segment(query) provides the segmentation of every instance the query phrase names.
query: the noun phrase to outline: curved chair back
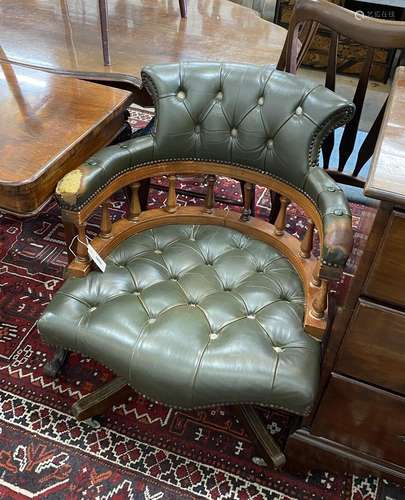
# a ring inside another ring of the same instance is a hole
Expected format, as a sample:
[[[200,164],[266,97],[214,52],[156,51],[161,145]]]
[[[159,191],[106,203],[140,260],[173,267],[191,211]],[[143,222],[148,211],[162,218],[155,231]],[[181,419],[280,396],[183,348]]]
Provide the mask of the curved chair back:
[[[272,68],[237,64],[203,63],[181,63],[146,67],[142,74],[144,84],[152,96],[156,109],[155,126],[149,134],[101,150],[77,169],[68,174],[59,182],[56,192],[69,238],[73,235],[71,228],[75,226],[77,234],[76,258],[69,264],[69,273],[78,276],[86,275],[91,267],[87,244],[86,223],[93,212],[102,206],[100,234],[91,244],[103,257],[130,235],[164,224],[213,224],[227,226],[271,244],[288,257],[302,279],[306,297],[305,329],[320,338],[325,328],[328,280],[338,280],[352,247],[351,213],[344,194],[323,170],[317,167],[317,159],[322,142],[329,131],[350,119],[354,110],[353,105],[324,87]],[[207,193],[204,207],[180,207],[176,201],[176,176],[207,174]],[[281,209],[274,225],[250,216],[252,188],[256,183],[281,194]],[[232,177],[244,183],[244,206],[241,214],[215,206],[215,176]],[[166,176],[168,184],[168,197],[164,208],[144,210],[141,206],[139,192],[143,181],[156,176]],[[285,232],[288,205],[291,200],[299,204],[309,217],[308,230],[302,242]],[[112,223],[108,209],[109,199],[114,192],[127,187],[131,193],[129,211],[127,218]],[[319,260],[312,253],[315,227],[318,231],[321,248]]]
[[[362,13],[354,12],[325,0],[297,0],[289,26],[286,42],[277,69],[284,69],[291,73],[296,73],[319,29],[325,29],[330,31],[329,59],[326,74],[325,86],[331,90],[335,91],[336,73],[338,68],[339,42],[339,37],[346,37],[367,48],[366,54],[353,100],[356,110],[354,117],[345,128],[339,144],[339,156],[338,165],[330,165],[331,156],[335,143],[334,133],[325,140],[323,147],[323,167],[339,182],[360,187],[364,186],[364,179],[359,178],[360,173],[373,154],[386,106],[386,101],[380,110],[370,130],[366,135],[359,149],[352,171],[350,173],[348,162],[354,150],[369,79],[372,66],[376,61],[375,57],[377,48],[392,49],[405,49],[405,22],[384,20],[366,17]]]
[[[142,73],[143,83],[152,95],[157,111],[155,129],[153,133],[153,157],[157,160],[185,159],[214,161],[244,166],[267,174],[300,190],[304,189],[311,168],[317,165],[320,145],[332,129],[347,122],[355,111],[350,104],[321,85],[278,71],[273,67],[259,67],[255,65],[220,63],[181,63],[146,67]]]

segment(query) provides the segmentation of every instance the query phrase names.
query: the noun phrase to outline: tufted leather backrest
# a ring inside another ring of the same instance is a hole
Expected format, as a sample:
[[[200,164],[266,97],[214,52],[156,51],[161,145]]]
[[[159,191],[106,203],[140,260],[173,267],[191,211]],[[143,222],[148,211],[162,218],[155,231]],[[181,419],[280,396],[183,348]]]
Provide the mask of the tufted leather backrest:
[[[325,136],[333,129],[349,121],[354,111],[354,105],[320,85],[277,70],[273,67],[228,63],[213,63],[194,62],[145,67],[142,74],[144,84],[153,97],[157,112],[157,120],[153,133],[153,160],[168,159],[185,159],[208,160],[243,165],[269,174],[301,190],[304,188],[311,167],[317,165],[320,146]]]

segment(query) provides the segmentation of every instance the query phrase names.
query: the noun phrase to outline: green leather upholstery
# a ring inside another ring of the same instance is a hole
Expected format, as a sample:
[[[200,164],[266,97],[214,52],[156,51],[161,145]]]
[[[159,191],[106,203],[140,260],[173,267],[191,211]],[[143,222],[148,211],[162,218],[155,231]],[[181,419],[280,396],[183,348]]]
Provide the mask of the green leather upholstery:
[[[115,178],[138,166],[156,162],[183,159],[211,161],[233,164],[265,173],[286,183],[302,192],[316,203],[324,220],[325,245],[322,251],[323,265],[342,268],[351,249],[350,242],[336,241],[335,236],[343,223],[349,225],[351,214],[343,192],[317,165],[320,148],[323,140],[330,131],[350,120],[354,111],[354,105],[321,85],[268,67],[242,64],[198,62],[150,66],[145,68],[142,74],[144,85],[153,97],[157,112],[155,129],[151,134],[106,148],[97,153],[78,169],[74,189],[67,189],[61,184],[57,191],[62,208],[76,212]]]
[[[288,260],[271,247],[234,230],[219,226],[167,225],[132,236],[119,245],[108,257],[106,273],[91,272],[86,278],[69,278],[55,296],[37,325],[45,342],[80,352],[99,361],[127,380],[139,392],[151,398],[175,407],[192,408],[218,404],[253,403],[283,408],[299,414],[309,413],[318,386],[320,345],[303,331],[304,296],[301,281]]]

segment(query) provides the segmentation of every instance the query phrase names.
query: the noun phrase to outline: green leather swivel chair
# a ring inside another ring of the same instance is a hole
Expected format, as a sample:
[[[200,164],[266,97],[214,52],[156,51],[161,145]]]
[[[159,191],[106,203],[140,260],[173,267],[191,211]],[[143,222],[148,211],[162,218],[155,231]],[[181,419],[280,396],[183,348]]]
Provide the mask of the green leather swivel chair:
[[[74,404],[73,413],[81,420],[101,413],[110,405],[126,398],[131,390],[175,408],[197,408],[232,404],[255,436],[265,459],[280,467],[285,458],[259,420],[253,405],[281,408],[298,415],[308,415],[317,395],[320,366],[320,343],[326,327],[328,282],[339,278],[352,247],[351,212],[342,191],[317,164],[320,147],[327,133],[350,120],[355,107],[324,87],[268,67],[219,63],[183,63],[146,67],[142,72],[143,83],[155,102],[157,120],[151,133],[101,150],[80,167],[66,175],[58,184],[57,192],[68,241],[76,244],[75,255],[68,267],[68,277],[37,324],[44,341],[60,349],[80,352],[109,367],[118,376],[113,382]],[[263,185],[281,194],[281,209],[274,225],[250,216],[250,196],[253,183]],[[203,207],[176,206],[176,175],[208,174],[207,196]],[[215,175],[230,176],[244,182],[245,205],[241,214],[215,207]],[[166,207],[141,211],[139,199],[140,181],[156,175],[168,176],[169,189]],[[302,242],[285,232],[287,207],[291,199],[303,207],[309,218],[307,233]],[[107,264],[104,272],[95,268],[87,250],[86,220],[101,204],[102,214],[100,233],[91,243]],[[112,193],[127,186],[132,194],[128,216],[112,224],[107,203]],[[320,259],[315,258],[311,249],[315,227],[318,232],[321,248]]]

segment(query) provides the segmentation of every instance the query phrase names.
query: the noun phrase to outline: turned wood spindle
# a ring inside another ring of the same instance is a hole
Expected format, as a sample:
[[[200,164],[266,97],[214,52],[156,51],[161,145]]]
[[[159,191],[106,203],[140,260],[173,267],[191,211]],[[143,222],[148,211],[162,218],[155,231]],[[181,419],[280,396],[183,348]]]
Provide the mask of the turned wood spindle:
[[[314,267],[311,283],[312,285],[318,287],[321,285],[320,274],[320,261],[319,258]]]
[[[280,200],[280,208],[279,213],[275,222],[275,227],[274,234],[278,236],[280,236],[284,234],[285,227],[286,223],[286,214],[287,208],[290,202],[291,201],[287,198],[281,195]]]
[[[62,220],[64,228],[64,233],[67,251],[69,265],[76,256],[75,249],[77,245],[76,237],[77,235],[77,229],[75,225],[70,221],[65,219],[62,212]]]
[[[301,243],[300,252],[301,257],[305,258],[309,258],[311,255],[313,247],[314,228],[314,224],[312,220],[309,220],[308,228],[307,229],[303,239]]]
[[[176,201],[176,176],[174,175],[169,175],[168,178],[169,183],[169,187],[166,210],[170,213],[172,213],[176,212],[177,208]]]
[[[86,234],[86,222],[77,225],[77,249],[76,247],[77,260],[84,263],[89,262]]]
[[[244,186],[244,205],[240,220],[245,222],[249,221],[251,213],[252,188],[252,184],[245,181]]]
[[[214,175],[208,175],[207,181],[208,187],[207,194],[205,200],[205,212],[209,214],[212,214],[214,209],[215,199],[214,188],[216,180],[216,176]]]
[[[100,235],[102,238],[106,238],[106,239],[111,237],[112,223],[110,216],[109,210],[109,206],[110,204],[108,200],[102,203],[102,213],[100,229]]]
[[[137,221],[139,218],[141,211],[141,206],[139,194],[139,191],[141,184],[140,182],[136,182],[134,183],[133,183],[129,186],[131,191],[130,203],[129,218],[132,221]]]
[[[324,280],[321,280],[321,285],[319,290],[316,296],[313,301],[312,308],[312,312],[315,317],[321,319],[324,317],[327,306],[327,300],[329,285],[328,281]]]

